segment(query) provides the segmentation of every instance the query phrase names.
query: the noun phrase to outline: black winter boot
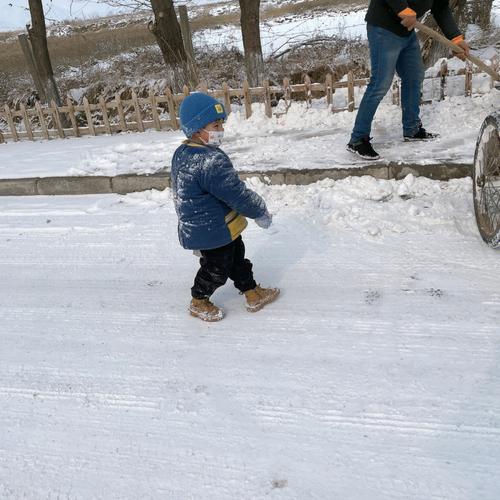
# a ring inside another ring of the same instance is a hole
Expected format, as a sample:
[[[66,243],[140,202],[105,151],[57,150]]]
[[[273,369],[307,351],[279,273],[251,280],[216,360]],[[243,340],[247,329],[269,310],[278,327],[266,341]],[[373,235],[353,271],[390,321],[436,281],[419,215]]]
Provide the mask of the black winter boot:
[[[419,129],[414,135],[410,136],[404,136],[404,141],[408,142],[415,141],[428,141],[436,139],[440,135],[426,131],[421,125]]]
[[[349,143],[347,146],[347,150],[352,153],[356,154],[362,158],[369,160],[376,160],[380,159],[380,155],[374,150],[370,142],[371,138],[367,137],[353,143]]]

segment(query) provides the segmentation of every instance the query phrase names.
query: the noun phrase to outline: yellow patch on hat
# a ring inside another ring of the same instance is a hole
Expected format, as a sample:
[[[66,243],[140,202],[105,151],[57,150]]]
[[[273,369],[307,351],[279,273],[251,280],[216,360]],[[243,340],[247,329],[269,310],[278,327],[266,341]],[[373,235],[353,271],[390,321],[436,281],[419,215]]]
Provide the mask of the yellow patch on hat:
[[[222,105],[220,104],[215,104],[215,109],[217,113],[224,113],[224,110]]]

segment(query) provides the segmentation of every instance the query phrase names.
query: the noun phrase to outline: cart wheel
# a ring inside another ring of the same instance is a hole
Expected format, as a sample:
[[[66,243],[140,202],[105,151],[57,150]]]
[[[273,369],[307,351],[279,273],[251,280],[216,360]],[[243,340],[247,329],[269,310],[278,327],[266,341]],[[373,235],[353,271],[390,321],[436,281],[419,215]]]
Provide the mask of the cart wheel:
[[[479,231],[484,241],[494,248],[500,248],[500,129],[500,113],[494,113],[486,118],[482,125],[476,145],[473,169],[473,192],[475,215]]]

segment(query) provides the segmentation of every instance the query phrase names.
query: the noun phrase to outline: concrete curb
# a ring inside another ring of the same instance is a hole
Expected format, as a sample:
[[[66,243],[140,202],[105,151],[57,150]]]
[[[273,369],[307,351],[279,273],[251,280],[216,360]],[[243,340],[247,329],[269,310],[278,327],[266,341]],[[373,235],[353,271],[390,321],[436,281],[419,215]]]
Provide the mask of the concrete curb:
[[[123,194],[152,189],[162,190],[170,186],[170,175],[166,172],[156,174],[146,175],[135,175],[129,174],[110,177],[106,176],[81,176],[7,179],[0,179],[0,196],[64,195],[104,194],[109,193]],[[446,181],[451,179],[471,176],[471,165],[443,163],[432,165],[418,165],[390,163],[385,165],[370,165],[357,168],[337,169],[319,169],[299,170],[283,169],[279,170],[240,172],[240,177],[244,179],[256,177],[268,184],[279,185],[279,184],[304,185],[325,179],[339,180],[352,176],[360,176],[369,175],[379,179],[394,179],[399,180],[410,174]]]
[[[100,176],[87,176],[85,177],[47,177],[37,179],[36,184],[37,195],[67,195],[112,193],[110,177]]]

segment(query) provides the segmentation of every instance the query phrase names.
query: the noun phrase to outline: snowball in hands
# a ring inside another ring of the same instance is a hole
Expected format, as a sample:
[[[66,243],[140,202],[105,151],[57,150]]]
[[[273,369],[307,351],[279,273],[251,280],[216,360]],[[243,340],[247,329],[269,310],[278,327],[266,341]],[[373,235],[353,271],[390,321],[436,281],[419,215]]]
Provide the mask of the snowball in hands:
[[[259,226],[264,229],[268,229],[271,225],[272,221],[272,216],[269,212],[265,211],[267,212],[264,215],[260,217],[255,219],[255,223]]]

